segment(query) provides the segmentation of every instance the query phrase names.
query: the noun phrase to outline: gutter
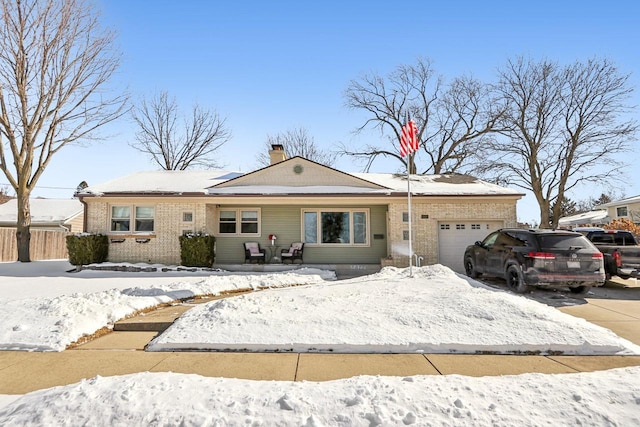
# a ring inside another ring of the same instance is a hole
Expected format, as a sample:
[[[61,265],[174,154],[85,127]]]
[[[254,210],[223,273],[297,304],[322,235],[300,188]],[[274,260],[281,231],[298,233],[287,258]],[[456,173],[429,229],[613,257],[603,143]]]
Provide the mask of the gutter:
[[[87,230],[88,215],[87,214],[87,204],[84,200],[83,196],[78,196],[78,200],[82,203],[83,207],[83,224],[82,231],[84,234]]]

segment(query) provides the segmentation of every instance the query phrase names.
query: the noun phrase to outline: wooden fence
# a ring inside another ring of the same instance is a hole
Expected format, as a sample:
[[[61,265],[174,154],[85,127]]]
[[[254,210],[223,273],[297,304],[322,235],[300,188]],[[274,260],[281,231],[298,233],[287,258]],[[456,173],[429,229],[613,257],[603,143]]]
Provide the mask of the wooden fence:
[[[62,230],[43,230],[31,229],[30,250],[31,260],[60,259],[67,259],[68,255],[65,237],[73,233],[66,232]],[[16,230],[11,228],[0,228],[0,261],[17,261]]]

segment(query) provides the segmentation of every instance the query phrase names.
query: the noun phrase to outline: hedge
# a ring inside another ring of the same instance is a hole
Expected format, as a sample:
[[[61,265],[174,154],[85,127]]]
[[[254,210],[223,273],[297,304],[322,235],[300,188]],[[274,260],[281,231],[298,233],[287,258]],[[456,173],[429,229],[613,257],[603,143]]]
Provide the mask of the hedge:
[[[69,256],[69,262],[73,265],[77,266],[103,262],[107,261],[108,255],[108,239],[106,235],[98,234],[78,234],[66,236],[66,243]]]
[[[188,234],[179,237],[181,252],[181,265],[189,267],[210,267],[213,265],[215,258],[215,238],[216,237],[204,234]]]

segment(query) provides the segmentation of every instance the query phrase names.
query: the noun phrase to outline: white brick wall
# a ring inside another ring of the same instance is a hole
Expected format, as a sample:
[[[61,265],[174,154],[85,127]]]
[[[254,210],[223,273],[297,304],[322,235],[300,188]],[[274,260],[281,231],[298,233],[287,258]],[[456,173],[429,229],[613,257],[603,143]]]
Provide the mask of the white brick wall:
[[[177,199],[166,199],[142,200],[136,205],[155,206],[154,231],[148,243],[138,243],[134,234],[123,234],[111,233],[109,219],[111,205],[134,205],[131,200],[114,200],[110,203],[92,201],[88,203],[88,217],[87,232],[107,234],[112,238],[125,237],[122,243],[109,243],[109,262],[140,262],[170,264],[180,264],[180,250],[178,237],[183,234],[183,230],[190,230],[196,232],[206,230],[205,202],[191,201],[187,202]],[[193,220],[190,224],[182,221],[184,212],[192,212]]]

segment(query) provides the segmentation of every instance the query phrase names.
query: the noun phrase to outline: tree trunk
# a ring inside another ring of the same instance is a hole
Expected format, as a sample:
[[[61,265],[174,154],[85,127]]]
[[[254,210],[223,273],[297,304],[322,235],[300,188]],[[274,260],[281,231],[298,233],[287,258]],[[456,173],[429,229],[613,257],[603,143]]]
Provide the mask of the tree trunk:
[[[30,262],[30,231],[31,219],[30,212],[29,191],[20,191],[17,193],[23,193],[17,195],[17,201],[18,213],[16,234],[18,255],[18,261],[23,262]]]
[[[545,200],[541,201],[539,199],[540,213],[540,223],[539,228],[543,229],[547,229],[551,228],[550,219],[550,210],[548,201]]]

